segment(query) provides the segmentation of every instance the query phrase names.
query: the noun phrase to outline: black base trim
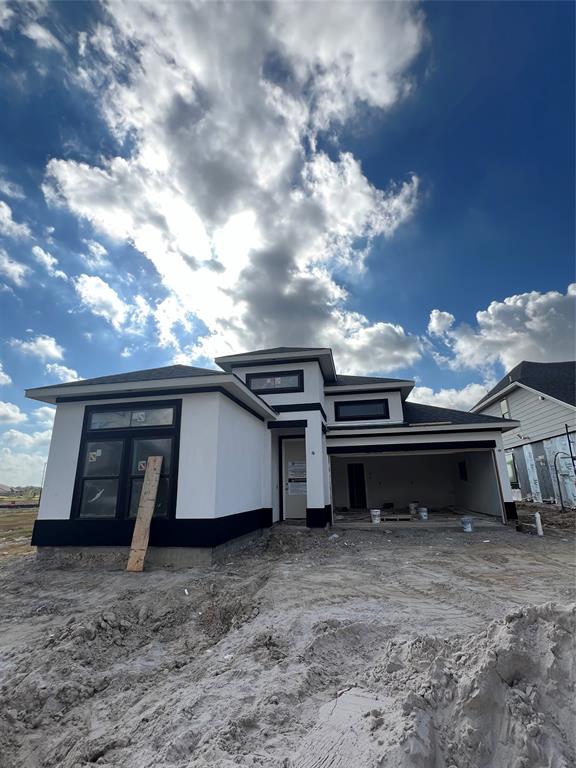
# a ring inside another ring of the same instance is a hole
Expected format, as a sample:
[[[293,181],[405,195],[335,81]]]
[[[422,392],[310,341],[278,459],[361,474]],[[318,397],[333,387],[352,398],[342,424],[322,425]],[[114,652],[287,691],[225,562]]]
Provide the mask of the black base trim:
[[[272,508],[263,508],[218,518],[152,520],[149,545],[163,547],[214,547],[258,529],[272,526]],[[89,520],[69,519],[67,520],[37,520],[34,526],[31,544],[37,546],[130,546],[134,527],[134,520]]]
[[[466,450],[474,448],[490,449],[496,447],[495,441],[487,440],[485,441],[473,441],[424,443],[388,444],[355,446],[329,446],[327,449],[328,454],[343,454],[405,452],[453,449],[459,449]]]
[[[322,508],[306,508],[306,526],[313,528],[323,528],[327,525],[332,525],[332,509],[331,505],[327,505]]]
[[[306,419],[302,420],[289,420],[269,422],[267,425],[268,429],[300,428],[306,428],[308,423]]]
[[[512,502],[504,502],[505,513],[507,521],[518,520],[518,516],[516,504],[513,500]]]

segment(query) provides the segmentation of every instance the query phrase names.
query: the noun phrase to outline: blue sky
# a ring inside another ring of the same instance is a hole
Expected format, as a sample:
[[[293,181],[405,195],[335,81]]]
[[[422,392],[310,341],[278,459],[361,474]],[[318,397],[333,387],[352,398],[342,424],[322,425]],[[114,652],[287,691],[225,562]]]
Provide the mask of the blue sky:
[[[570,3],[350,3],[187,5],[64,3],[0,4],[0,483],[38,482],[49,442],[51,410],[24,400],[24,387],[180,362],[210,365],[216,355],[274,345],[331,345],[340,371],[415,377],[419,401],[468,409],[503,372],[522,359],[559,360],[573,356],[574,280],[574,6]]]

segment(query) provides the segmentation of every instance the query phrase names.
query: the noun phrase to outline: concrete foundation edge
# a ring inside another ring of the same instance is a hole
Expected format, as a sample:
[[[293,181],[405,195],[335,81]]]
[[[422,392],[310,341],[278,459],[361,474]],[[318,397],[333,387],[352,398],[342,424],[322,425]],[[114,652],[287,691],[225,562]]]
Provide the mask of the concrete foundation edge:
[[[262,535],[262,528],[248,534],[236,538],[215,547],[148,547],[145,563],[145,570],[156,568],[172,568],[179,569],[210,565],[230,557],[255,544]],[[37,561],[43,565],[56,568],[100,568],[114,570],[125,570],[130,547],[99,546],[97,547],[51,546],[37,548]]]

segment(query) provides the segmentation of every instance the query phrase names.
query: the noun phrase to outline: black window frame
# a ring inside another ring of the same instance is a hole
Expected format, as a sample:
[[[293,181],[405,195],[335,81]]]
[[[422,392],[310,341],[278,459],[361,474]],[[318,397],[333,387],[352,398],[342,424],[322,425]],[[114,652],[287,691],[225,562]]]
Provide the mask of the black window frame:
[[[359,400],[354,400],[334,401],[334,407],[335,421],[365,421],[388,420],[390,416],[389,398],[373,398],[375,399]],[[380,415],[372,416],[368,415],[360,416],[343,416],[341,413],[343,407],[353,405],[366,405],[368,404],[384,404],[385,415]]]
[[[75,479],[70,519],[85,521],[99,521],[106,522],[136,520],[130,516],[130,493],[132,477],[132,439],[172,438],[171,470],[168,476],[170,481],[167,515],[155,519],[174,519],[176,509],[182,399],[121,403],[85,406],[82,430]],[[80,516],[83,483],[84,479],[84,463],[87,444],[98,440],[107,441],[123,441],[123,447],[119,475],[113,479],[118,479],[118,495],[116,505],[116,513],[114,517],[92,517]],[[116,410],[144,410],[148,408],[166,408],[173,407],[173,420],[172,425],[143,426],[122,428],[112,427],[103,429],[90,427],[91,416],[94,412]]]
[[[304,369],[299,369],[295,370],[287,370],[262,372],[246,373],[246,384],[251,391],[258,395],[269,394],[277,394],[296,393],[304,391]],[[254,389],[252,385],[253,380],[271,378],[277,376],[298,376],[298,382],[297,386],[277,388]]]

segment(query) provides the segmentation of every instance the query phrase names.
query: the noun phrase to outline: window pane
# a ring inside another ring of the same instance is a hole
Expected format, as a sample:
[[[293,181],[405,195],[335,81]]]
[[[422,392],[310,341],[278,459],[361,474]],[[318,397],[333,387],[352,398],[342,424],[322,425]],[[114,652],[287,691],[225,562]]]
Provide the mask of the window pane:
[[[134,427],[143,426],[148,426],[171,425],[173,422],[173,408],[155,408],[153,409],[135,410],[131,412],[131,419],[130,426]]]
[[[95,412],[91,414],[90,425],[91,429],[125,428],[130,426],[130,411],[124,410],[120,410],[116,411],[107,411]]]
[[[153,514],[154,517],[166,517],[168,514],[168,500],[169,482],[168,478],[160,478],[155,508]],[[137,516],[138,507],[143,484],[143,479],[135,479],[131,481],[131,488],[129,516],[133,518]]]
[[[82,518],[114,518],[116,513],[116,504],[118,489],[118,480],[96,480],[84,480],[79,516]]]
[[[137,474],[144,475],[146,467],[146,462],[149,456],[162,456],[163,460],[161,470],[161,474],[169,474],[171,466],[172,438],[159,438],[157,439],[137,439],[133,440],[132,466],[131,474],[135,475]]]
[[[100,477],[105,476],[119,476],[122,456],[123,441],[119,440],[117,441],[91,441],[87,443],[84,467],[84,477],[96,476]]]
[[[388,405],[387,401],[376,401],[369,403],[352,403],[354,402],[337,404],[337,416],[342,419],[345,418],[349,419],[358,418],[388,418]]]
[[[254,391],[273,389],[298,388],[300,384],[300,378],[298,374],[292,374],[290,375],[262,376],[252,377],[250,380],[250,388]]]

